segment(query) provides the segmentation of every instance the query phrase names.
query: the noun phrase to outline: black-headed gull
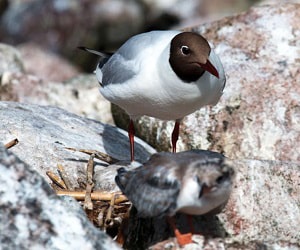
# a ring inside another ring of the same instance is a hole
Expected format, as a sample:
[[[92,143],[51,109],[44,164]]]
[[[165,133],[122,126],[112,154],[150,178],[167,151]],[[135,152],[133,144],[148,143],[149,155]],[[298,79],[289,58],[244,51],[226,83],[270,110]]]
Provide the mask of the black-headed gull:
[[[159,153],[155,154],[143,165],[133,170],[128,171],[121,167],[115,179],[117,184],[121,190],[133,204],[136,208],[140,217],[172,216],[179,212],[191,215],[199,215],[206,214],[213,211],[216,213],[220,212],[227,202],[229,198],[231,191],[234,174],[233,168],[228,164],[229,160],[219,153],[203,150],[192,150],[174,154],[172,153]],[[171,224],[174,230],[179,243],[182,245],[191,242],[191,234],[185,235],[181,235],[177,229]]]
[[[127,112],[130,117],[130,122],[128,131],[130,142],[131,161],[134,159],[134,129],[133,120],[141,116],[145,115],[165,120],[176,120],[172,136],[172,146],[173,152],[176,152],[176,143],[178,139],[180,122],[182,118],[191,113],[206,105],[215,105],[218,101],[222,94],[225,86],[225,76],[222,64],[219,58],[211,48],[207,40],[197,33],[190,32],[170,31],[152,31],[134,36],[127,41],[113,54],[109,54],[82,47],[80,48],[95,54],[100,55],[101,58],[96,69],[96,75],[98,80],[101,85],[100,91],[105,98],[111,102],[118,105]]]

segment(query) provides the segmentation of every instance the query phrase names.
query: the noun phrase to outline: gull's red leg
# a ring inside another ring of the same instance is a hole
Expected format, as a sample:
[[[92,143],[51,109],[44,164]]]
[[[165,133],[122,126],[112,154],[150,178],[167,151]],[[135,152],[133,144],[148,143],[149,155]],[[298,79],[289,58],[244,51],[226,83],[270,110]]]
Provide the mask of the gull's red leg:
[[[168,223],[169,223],[173,230],[178,243],[181,246],[183,246],[187,244],[192,243],[192,233],[182,234],[180,232],[176,227],[174,220],[174,218],[170,217],[168,217]]]
[[[180,120],[176,120],[172,134],[172,152],[175,153],[176,153],[176,145],[178,138],[179,134]]]
[[[130,144],[130,149],[131,161],[134,161],[134,139],[135,131],[133,121],[130,119],[128,131],[129,140]]]

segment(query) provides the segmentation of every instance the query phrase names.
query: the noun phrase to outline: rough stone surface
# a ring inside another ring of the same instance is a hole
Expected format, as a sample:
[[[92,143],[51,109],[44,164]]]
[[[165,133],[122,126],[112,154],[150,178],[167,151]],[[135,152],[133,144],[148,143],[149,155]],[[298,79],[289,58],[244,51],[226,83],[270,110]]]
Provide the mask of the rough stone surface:
[[[299,82],[300,76],[300,31],[300,4],[279,4],[277,5],[256,7],[245,13],[223,19],[217,22],[191,29],[202,34],[215,45],[216,52],[220,57],[223,63],[227,77],[227,83],[224,94],[218,104],[213,107],[206,107],[186,117],[182,123],[178,145],[178,150],[184,150],[195,148],[215,150],[223,153],[230,158],[250,158],[270,160],[284,160],[300,161],[299,151],[294,149],[300,148],[300,86]],[[157,120],[153,118],[143,117],[136,122],[136,130],[138,135],[159,150],[170,150],[170,138],[174,123]],[[123,115],[114,115],[116,124],[122,127],[126,124]]]
[[[39,174],[22,161],[12,153],[4,149],[3,145],[0,145],[0,241],[0,249],[92,249],[101,249],[106,250],[121,249],[104,233],[94,227],[88,220],[85,214],[78,203],[73,198],[58,198]]]
[[[220,218],[223,222],[228,234],[236,241],[250,242],[253,241],[261,242],[265,244],[282,244],[289,243],[299,247],[300,237],[299,230],[300,232],[300,162],[268,161],[254,160],[246,159],[244,160],[235,160],[234,164],[237,171],[236,181],[236,185],[232,193],[231,198],[227,205],[225,213]]]
[[[76,77],[64,82],[53,82],[44,80],[36,76],[22,73],[17,73],[5,72],[0,83],[0,100],[5,101],[11,101],[29,103],[43,105],[51,105],[63,108],[69,111],[82,116],[98,120],[104,123],[114,124],[112,118],[110,104],[107,100],[103,98],[99,92],[99,84],[94,75],[79,75]]]
[[[41,47],[37,44],[32,43],[28,43],[22,44],[17,47],[20,52],[26,73],[28,74],[35,75],[45,81],[50,82],[62,82],[74,77],[79,74],[79,70],[69,62],[64,59],[56,54],[49,51],[46,51]]]
[[[300,75],[300,52],[299,48],[300,28],[299,4],[283,4],[253,8],[248,12],[219,22],[211,26],[198,29],[201,33],[205,32],[209,38],[217,42],[217,52],[221,54],[224,66],[228,76],[226,91],[219,106],[217,106],[209,113],[210,119],[206,144],[212,149],[217,149],[232,158],[249,157],[258,159],[281,160],[300,160],[299,155],[295,149],[300,147],[300,122],[300,87],[299,83]],[[197,145],[197,138],[195,138],[193,144]],[[191,133],[196,134],[196,130],[192,129]],[[196,120],[200,122],[201,118]],[[186,125],[189,126],[189,120]]]
[[[50,182],[49,178],[46,175],[46,171],[50,170],[57,173],[57,164],[62,164],[64,167],[73,187],[78,187],[78,178],[85,180],[86,176],[86,166],[89,156],[85,154],[68,150],[64,147],[70,147],[78,149],[83,149],[96,150],[106,153],[115,158],[121,160],[129,160],[130,158],[128,137],[126,132],[112,126],[103,124],[94,120],[83,118],[58,108],[47,106],[42,106],[9,102],[0,102],[0,134],[1,142],[6,143],[15,138],[19,139],[19,144],[11,149],[19,158],[30,165],[34,169],[40,173],[46,180]],[[155,152],[152,148],[137,138],[136,141],[136,159],[144,162],[151,154]],[[114,172],[108,181],[102,184],[108,189],[112,191],[115,187],[114,178],[116,172]],[[95,166],[95,171],[105,171],[107,164],[98,160]],[[98,188],[102,188],[100,179]]]
[[[31,43],[18,46],[19,50],[17,50],[13,47],[4,44],[0,44],[0,100],[5,101],[13,101],[30,103],[42,105],[52,105],[60,107],[79,115],[98,120],[105,123],[113,124],[111,112],[110,104],[99,92],[100,85],[96,79],[95,75],[87,75],[79,74],[78,70],[68,62],[62,58],[49,52],[43,51],[41,47]]]
[[[2,77],[4,72],[8,71],[11,72],[23,72],[24,70],[24,68],[21,57],[20,52],[13,47],[5,44],[0,43],[0,77]]]
[[[204,216],[194,217],[195,230],[205,236],[207,240],[203,240],[203,236],[195,235],[193,238],[195,242],[184,247],[183,249],[196,249],[201,247],[205,249],[255,249],[263,247],[265,249],[298,249],[300,240],[299,230],[300,218],[300,162],[267,161],[244,159],[246,160],[233,160],[232,164],[236,170],[235,182],[230,200],[222,213],[216,216]],[[77,137],[70,135],[73,131],[66,128],[64,132],[67,138],[57,138],[54,130],[63,129],[56,125],[53,130],[47,129],[46,122],[41,120],[40,107],[31,105],[8,103],[12,106],[25,112],[31,107],[30,112],[36,111],[35,123],[40,125],[35,127],[35,134],[31,133],[31,138],[40,138],[38,146],[34,146],[34,139],[28,143],[23,133],[30,134],[31,127],[22,115],[23,136],[19,138],[21,143],[9,150],[14,151],[19,155],[26,154],[25,159],[35,166],[40,157],[45,156],[46,162],[39,161],[39,172],[50,169],[52,158],[51,143],[46,143],[45,132],[57,143],[55,155],[60,158],[60,164],[64,159],[70,166],[70,161],[86,161],[86,156],[70,154],[63,156],[60,151],[70,137],[82,141],[81,136],[84,136],[80,127],[76,126],[75,116],[62,111],[62,115],[78,130]],[[41,222],[34,220],[42,230],[48,230],[52,224],[43,217],[47,212],[41,199],[48,194],[52,199],[57,200],[45,182],[32,170],[24,174],[26,165],[21,163],[12,168],[16,158],[2,149],[0,159],[0,167],[10,165],[10,168],[1,171],[3,178],[0,182],[0,191],[2,190],[0,197],[5,200],[6,192],[9,192],[9,202],[17,200],[16,196],[21,188],[20,196],[26,200],[28,195],[32,204],[32,194],[36,195],[34,210],[38,206],[43,212],[36,213],[42,217]],[[159,218],[137,220],[133,210],[129,224],[127,249],[144,249],[154,244],[153,249],[177,249],[178,246],[166,221]],[[100,185],[101,190],[116,190],[112,183],[117,167],[129,165],[125,163],[120,163],[106,167],[101,162],[96,168],[95,180],[106,185]],[[177,214],[177,223],[182,233],[190,230],[185,216]],[[60,202],[59,204],[55,203],[55,210],[72,221],[72,226],[75,230],[73,217],[65,215],[64,210],[67,204]],[[10,133],[17,133],[20,121],[14,123],[10,121],[6,127]],[[57,108],[49,112],[52,108],[45,108],[54,122],[59,123],[59,118],[53,115],[54,111],[58,112]],[[1,103],[13,117],[17,117],[17,113],[13,112],[7,103]],[[24,183],[28,178],[32,178],[30,182],[34,189],[34,193],[30,192],[30,186]],[[65,166],[68,173],[82,170],[76,166],[71,169]],[[22,220],[23,230],[33,230]],[[17,211],[16,219],[23,215],[23,209]],[[8,246],[14,246],[19,243],[18,239],[15,243],[7,242]],[[43,239],[35,244],[50,244]],[[33,216],[25,208],[25,216]],[[24,239],[22,237],[22,244],[29,244]],[[4,109],[0,109],[1,119]],[[4,227],[0,232],[7,232]],[[83,215],[77,216],[82,220]],[[48,201],[45,206],[50,207]],[[87,126],[92,129],[91,123]],[[6,205],[0,208],[7,209]],[[63,221],[64,225],[70,223]],[[43,224],[47,222],[48,228]],[[11,181],[16,179],[16,184]],[[72,210],[67,205],[67,210]],[[52,216],[54,210],[50,210]],[[40,152],[43,148],[47,150]],[[49,235],[46,231],[47,239]]]

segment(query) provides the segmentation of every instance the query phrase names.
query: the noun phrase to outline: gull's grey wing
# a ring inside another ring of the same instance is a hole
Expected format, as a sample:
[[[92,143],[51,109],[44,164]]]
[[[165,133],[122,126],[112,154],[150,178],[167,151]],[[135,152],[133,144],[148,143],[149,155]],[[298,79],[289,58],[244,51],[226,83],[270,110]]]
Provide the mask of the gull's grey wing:
[[[119,83],[123,83],[133,78],[137,74],[139,70],[139,66],[136,60],[139,54],[143,52],[151,40],[151,33],[145,33],[133,37],[129,39],[126,43],[121,46],[117,52],[104,63],[99,63],[96,70],[97,78],[101,85],[105,86],[111,84]]]
[[[111,84],[118,83],[123,83],[130,79],[132,79],[137,73],[136,65],[135,65],[131,62],[126,60],[121,54],[114,54],[111,58],[107,59],[104,62],[103,60],[98,63],[96,71],[98,81],[102,83],[100,84],[104,86]]]
[[[158,163],[157,158],[154,162],[152,158],[145,165],[131,171],[127,171],[123,168],[119,169],[116,178],[116,183],[136,208],[140,217],[150,217],[168,215],[173,215],[176,210],[176,205],[177,197],[179,193],[181,184],[175,173],[174,168],[170,168],[171,165],[177,163],[171,161],[159,162],[159,165],[152,165]],[[161,156],[155,155],[156,158]]]
[[[151,57],[157,55],[158,56],[161,51],[152,50],[156,48],[156,44],[160,44],[163,49],[168,45],[170,41],[176,34],[181,33],[178,31],[151,31],[134,36],[127,40],[105,64],[97,66],[97,71],[102,73],[98,79],[102,84],[104,86],[110,84],[119,83],[123,83],[130,79],[134,78],[140,71],[140,60],[144,60],[148,61],[147,57]],[[101,77],[101,81],[99,79]]]

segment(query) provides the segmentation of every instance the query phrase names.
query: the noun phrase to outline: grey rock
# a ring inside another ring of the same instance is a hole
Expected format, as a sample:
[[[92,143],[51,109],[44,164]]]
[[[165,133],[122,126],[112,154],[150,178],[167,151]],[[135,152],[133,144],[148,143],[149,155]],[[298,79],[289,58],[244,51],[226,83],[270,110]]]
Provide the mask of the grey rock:
[[[42,105],[51,105],[60,107],[78,115],[98,120],[104,123],[114,124],[112,118],[110,104],[99,92],[99,84],[94,75],[80,75],[64,82],[53,82],[48,80],[44,80],[34,75],[30,75],[25,73],[15,73],[5,72],[0,83],[0,100],[7,101],[12,101]],[[62,66],[60,70],[65,69]]]
[[[78,75],[80,71],[68,61],[60,56],[42,48],[40,45],[30,42],[16,46],[20,52],[24,66],[26,74],[34,75],[38,77],[47,82],[63,82],[68,80]]]
[[[79,74],[78,70],[73,66],[60,57],[45,51],[31,43],[21,45],[18,50],[8,45],[0,44],[0,100],[5,101],[13,101],[44,105],[52,105],[60,107],[79,115],[90,118],[99,120],[105,123],[113,124],[111,112],[110,104],[99,92],[99,84],[96,79],[95,75],[89,75]]]
[[[298,195],[300,191],[300,162],[272,161],[265,161],[259,160],[246,159],[242,160],[233,160],[237,173],[235,180],[236,184],[232,192],[231,198],[228,203],[224,214],[219,217],[231,238],[237,241],[249,242],[254,240],[266,244],[280,245],[286,243],[300,247],[300,236],[298,232],[300,231],[300,196]]]
[[[246,10],[257,1],[249,0],[225,0],[221,1],[217,0],[173,0],[169,1],[151,0],[144,0],[150,12],[149,17],[158,22],[159,20],[164,21],[163,16],[172,16],[178,20],[178,23],[174,25],[179,27],[184,28],[188,27],[192,25],[199,25],[199,24],[212,22],[214,20],[218,20],[225,16],[231,15]]]
[[[98,249],[109,250],[116,249],[120,249],[107,235],[94,227],[88,220],[80,206],[76,201],[71,198],[60,198],[56,196],[42,177],[35,171],[11,152],[4,149],[3,145],[0,145],[0,169],[1,173],[0,178],[0,249]]]
[[[98,168],[94,170],[94,175],[93,177],[95,181],[95,188],[103,190],[114,191],[120,191],[119,186],[115,185],[114,180],[118,169],[122,167],[129,170],[129,169],[133,169],[139,167],[142,163],[146,161],[147,160],[139,161],[134,161],[132,162],[128,160],[126,161],[120,161],[113,164],[109,165],[109,167],[103,168]]]
[[[11,149],[19,158],[28,164],[37,171],[49,182],[46,172],[50,170],[57,173],[57,164],[63,164],[69,179],[74,187],[78,186],[77,179],[86,179],[86,166],[89,156],[79,152],[75,152],[65,149],[69,147],[80,149],[97,150],[108,154],[117,159],[125,161],[130,159],[128,136],[126,132],[112,126],[103,124],[94,120],[83,118],[58,108],[49,106],[42,106],[11,102],[0,102],[0,135],[1,141],[5,143],[17,137],[20,143]],[[156,151],[136,137],[136,159],[143,162]],[[116,186],[114,182],[115,171],[105,183],[106,189],[113,190]],[[103,174],[108,168],[106,162],[96,161],[95,171],[103,171]],[[99,183],[103,183],[100,178]]]
[[[53,90],[49,85],[49,90],[46,91],[51,94],[51,98],[49,98],[49,104],[64,108],[76,114],[89,118],[101,121],[102,123],[109,124],[114,124],[112,115],[110,102],[101,95],[99,90],[100,86],[94,75],[86,74],[82,74],[70,79],[60,86]],[[69,98],[66,99],[62,98],[56,98],[54,97],[63,93],[69,94]]]
[[[3,77],[3,73],[6,72],[23,72],[24,70],[24,65],[23,65],[20,52],[13,47],[12,46],[0,43],[0,77]]]

